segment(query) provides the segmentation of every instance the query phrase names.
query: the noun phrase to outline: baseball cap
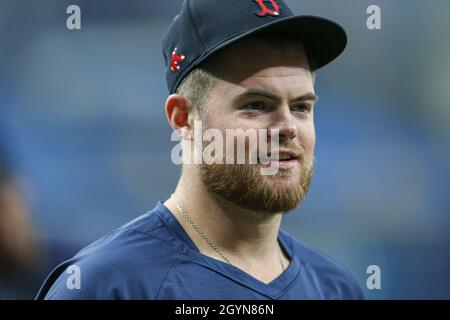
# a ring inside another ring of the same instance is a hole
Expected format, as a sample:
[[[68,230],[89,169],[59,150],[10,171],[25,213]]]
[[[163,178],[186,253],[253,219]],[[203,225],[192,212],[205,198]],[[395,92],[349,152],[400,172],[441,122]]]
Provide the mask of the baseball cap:
[[[166,68],[166,80],[170,93],[174,93],[184,78],[194,69],[199,66],[215,53],[237,42],[253,35],[266,33],[272,36],[279,34],[286,34],[303,43],[307,55],[310,61],[314,61],[314,70],[321,68],[339,56],[345,49],[347,42],[347,37],[343,28],[337,23],[322,17],[307,15],[295,15],[284,0],[184,0],[181,11],[174,19],[167,31],[162,42],[163,52]]]

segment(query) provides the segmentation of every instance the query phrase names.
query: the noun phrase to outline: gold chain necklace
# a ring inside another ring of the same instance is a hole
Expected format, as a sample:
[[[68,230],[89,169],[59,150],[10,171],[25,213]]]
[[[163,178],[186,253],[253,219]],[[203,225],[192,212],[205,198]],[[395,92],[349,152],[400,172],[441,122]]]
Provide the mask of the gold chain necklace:
[[[225,260],[228,264],[233,265],[229,259],[224,255],[217,245],[212,242],[206,235],[192,220],[189,216],[179,204],[175,198],[173,194],[172,193],[171,197],[177,209],[183,218],[199,235],[211,248]],[[278,251],[277,249],[280,263],[282,267],[283,271],[285,271],[285,265],[282,258],[281,248],[277,245]]]

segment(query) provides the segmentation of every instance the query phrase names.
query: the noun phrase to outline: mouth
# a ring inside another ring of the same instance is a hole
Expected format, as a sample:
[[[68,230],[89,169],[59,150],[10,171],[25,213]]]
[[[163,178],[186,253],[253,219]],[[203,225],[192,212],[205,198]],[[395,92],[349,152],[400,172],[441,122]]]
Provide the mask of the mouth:
[[[291,168],[297,164],[295,163],[298,163],[300,159],[300,154],[290,150],[279,150],[278,152],[274,152],[273,155],[270,151],[267,156],[259,157],[259,163],[265,166],[268,165],[266,166],[273,164],[277,165],[279,168]]]
[[[274,152],[272,156],[272,152],[268,152],[267,156],[263,156],[258,158],[262,161],[260,162],[279,161],[281,162],[284,161],[299,160],[300,156],[301,155],[293,151],[287,150],[280,150],[282,151]]]

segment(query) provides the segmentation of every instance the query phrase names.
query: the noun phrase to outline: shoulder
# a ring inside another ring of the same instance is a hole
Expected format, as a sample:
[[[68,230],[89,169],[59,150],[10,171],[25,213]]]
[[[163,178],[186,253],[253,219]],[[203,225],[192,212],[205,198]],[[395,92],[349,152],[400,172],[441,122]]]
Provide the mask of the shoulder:
[[[318,288],[323,294],[324,298],[329,299],[364,299],[364,296],[359,285],[349,270],[339,262],[319,250],[314,248],[295,238],[287,232],[282,231],[283,235],[288,241],[294,254],[298,257],[302,264],[303,270],[301,271],[304,275],[314,279]]]
[[[46,280],[36,299],[153,299],[164,280],[165,276],[175,263],[182,248],[178,251],[173,234],[168,231],[161,219],[154,213],[148,213],[113,231],[83,249],[71,259],[64,262],[54,269]]]

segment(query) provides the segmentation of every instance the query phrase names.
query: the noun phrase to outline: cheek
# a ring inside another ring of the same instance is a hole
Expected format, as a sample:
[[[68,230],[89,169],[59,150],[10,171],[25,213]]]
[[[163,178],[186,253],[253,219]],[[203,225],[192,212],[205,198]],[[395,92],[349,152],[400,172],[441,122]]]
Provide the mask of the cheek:
[[[299,127],[299,135],[301,142],[302,145],[305,149],[306,153],[312,155],[314,152],[315,145],[316,139],[315,129],[314,122],[310,122],[312,123],[305,124]]]
[[[230,112],[226,112],[226,110],[222,110],[225,108],[221,108],[214,106],[212,106],[208,111],[205,121],[204,121],[207,126],[211,128],[216,128],[222,130],[235,128],[236,126],[236,120]]]

